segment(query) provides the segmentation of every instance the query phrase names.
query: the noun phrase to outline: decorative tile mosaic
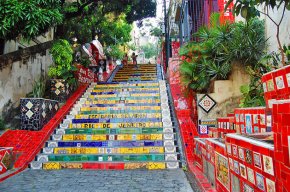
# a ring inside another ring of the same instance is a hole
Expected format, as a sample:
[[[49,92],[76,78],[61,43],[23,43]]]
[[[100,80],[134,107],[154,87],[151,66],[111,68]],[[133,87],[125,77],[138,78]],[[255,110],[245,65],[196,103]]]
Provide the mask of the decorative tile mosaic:
[[[265,172],[269,174],[274,175],[273,161],[271,157],[269,156],[263,155],[263,167]]]
[[[39,98],[23,98],[20,100],[21,114],[21,129],[24,130],[40,130],[54,115],[59,108],[59,106],[58,101]]]
[[[243,188],[244,188],[243,192],[254,192],[254,189],[245,183],[244,184]]]
[[[252,151],[251,151],[248,149],[245,150],[246,154],[246,158],[245,159],[247,163],[252,165]]]
[[[243,178],[247,179],[247,174],[245,165],[244,165],[240,163],[240,173]]]
[[[239,175],[240,174],[239,163],[239,162],[234,160],[234,172]]]
[[[215,161],[216,169],[216,177],[219,182],[223,185],[224,185],[224,187],[228,189],[230,188],[230,184],[229,171],[228,161],[226,157],[216,152],[215,154],[215,158],[216,162]]]
[[[273,79],[269,80],[267,82],[267,90],[269,91],[273,91],[274,89],[274,84]]]
[[[208,95],[206,94],[199,100],[198,105],[200,107],[207,113],[209,113],[214,106],[216,105],[216,101],[215,101]]]
[[[275,192],[276,191],[275,188],[275,182],[267,178],[266,179],[266,186],[267,192]]]
[[[199,125],[199,134],[203,134],[201,135],[205,134],[208,134],[208,126],[206,125]]]
[[[252,169],[248,167],[247,168],[247,173],[248,179],[251,183],[255,184],[255,178],[253,177],[255,177],[253,169]]]
[[[256,181],[257,187],[263,191],[265,191],[265,187],[264,176],[256,172]]]
[[[51,89],[51,98],[58,101],[62,102],[66,101],[68,97],[69,97],[73,90],[73,87],[67,82],[63,79],[52,79],[50,83]]]
[[[261,169],[262,167],[261,163],[262,165],[261,160],[261,155],[259,153],[255,153],[254,151],[253,155],[254,159],[253,157],[254,161],[254,166]]]
[[[283,77],[281,76],[279,76],[275,78],[277,89],[281,89],[285,88],[284,81],[283,82]]]

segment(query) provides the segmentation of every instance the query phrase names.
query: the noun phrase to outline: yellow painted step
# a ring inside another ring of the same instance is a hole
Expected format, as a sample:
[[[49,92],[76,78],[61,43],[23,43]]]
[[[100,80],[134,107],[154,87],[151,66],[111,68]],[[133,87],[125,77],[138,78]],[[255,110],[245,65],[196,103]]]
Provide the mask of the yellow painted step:
[[[137,123],[89,123],[69,124],[69,128],[154,128],[163,127],[163,126],[162,122],[141,122]]]
[[[103,114],[85,115],[75,115],[75,119],[94,119],[111,118],[109,119],[116,118],[160,118],[162,117],[161,113],[137,113],[135,114],[131,113],[127,113],[125,114]]]

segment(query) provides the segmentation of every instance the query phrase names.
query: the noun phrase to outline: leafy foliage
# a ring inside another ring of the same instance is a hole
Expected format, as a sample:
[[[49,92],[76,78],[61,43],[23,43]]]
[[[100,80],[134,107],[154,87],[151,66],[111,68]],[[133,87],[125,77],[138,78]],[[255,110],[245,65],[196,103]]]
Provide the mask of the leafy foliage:
[[[247,67],[247,71],[250,75],[251,77],[250,84],[248,85],[244,85],[240,87],[240,90],[243,95],[243,99],[242,97],[240,104],[240,107],[248,107],[265,106],[264,93],[261,80],[263,74],[264,74],[271,71],[276,68],[279,64],[278,55],[276,54],[270,53],[272,54],[265,55],[260,59],[254,67]]]
[[[37,36],[42,33],[46,32],[49,27],[53,26],[62,22],[63,17],[61,13],[61,0],[37,0],[26,2],[28,1],[12,0],[6,0],[0,2],[0,38],[8,40],[13,39],[17,37],[21,34],[21,36],[27,39],[31,39]]]
[[[268,17],[276,27],[276,38],[280,52],[282,59],[281,61],[284,66],[286,65],[285,56],[280,38],[280,26],[284,17],[284,15],[287,8],[288,12],[290,9],[290,1],[288,0],[236,0],[234,4],[234,6],[233,11],[235,15],[240,15],[248,21],[252,18],[259,16],[262,14]],[[281,10],[282,10],[279,21],[275,21],[277,17],[276,13],[275,16],[270,16],[269,11],[271,10],[275,11],[276,7],[277,9],[282,8]],[[235,0],[229,0],[225,8],[225,11],[231,3]]]
[[[33,87],[32,92],[27,95],[28,97],[39,98],[43,98],[45,94],[45,87],[46,83],[44,79],[42,78],[41,77],[38,81],[34,81],[34,83]]]
[[[207,92],[211,82],[215,80],[223,80],[227,79],[231,71],[232,62],[237,61],[246,66],[254,66],[262,56],[266,44],[263,30],[264,26],[263,22],[256,19],[254,19],[245,24],[241,22],[237,23],[226,23],[222,25],[219,24],[219,14],[212,14],[210,21],[210,27],[201,27],[195,35],[200,40],[197,42],[191,42],[181,48],[179,54],[185,58],[181,65],[180,69],[182,76],[182,81],[185,86],[199,92]]]
[[[69,83],[74,84],[75,82],[73,71],[76,71],[76,67],[72,65],[73,57],[72,55],[73,53],[71,46],[67,40],[59,39],[53,45],[50,51],[54,61],[54,66],[51,66],[49,69],[48,75],[51,77],[57,78],[61,78],[67,80]]]
[[[77,18],[79,22],[85,17],[95,17],[99,10],[102,10],[102,14],[96,16],[102,18],[102,16],[111,13],[118,15],[124,12],[126,21],[130,23],[134,21],[149,17],[154,17],[156,10],[156,1],[150,0],[81,0],[70,2],[72,1],[56,0],[35,0],[31,1],[13,0],[0,0],[0,39],[4,39],[9,40],[14,39],[20,35],[26,39],[30,40],[47,31],[51,26],[60,25],[57,29],[61,29],[61,25],[64,21],[68,21]],[[100,23],[92,23],[97,27]],[[91,30],[93,28],[85,28]],[[63,38],[65,36],[59,36]]]
[[[259,16],[260,16],[261,12],[258,10],[258,6],[264,6],[272,9],[276,8],[280,8],[281,5],[284,5],[289,11],[290,9],[290,1],[288,0],[236,0],[235,2],[233,11],[235,15],[240,15],[244,18],[248,20],[254,17]],[[235,0],[229,0],[227,4],[225,9],[227,9],[227,7]]]
[[[141,46],[140,49],[143,50],[144,54],[145,54],[145,58],[149,58],[148,59],[153,57],[157,55],[157,49],[156,45],[152,44],[153,43],[148,43],[148,44]]]
[[[113,59],[118,60],[123,58],[124,52],[124,50],[123,52],[119,45],[113,45],[111,46],[106,50],[105,49],[106,55],[107,55],[111,56]]]
[[[4,120],[0,118],[0,130],[4,130],[5,128],[5,124]]]
[[[289,64],[290,62],[290,45],[286,46],[285,44],[283,47],[283,50],[285,54],[288,61]]]

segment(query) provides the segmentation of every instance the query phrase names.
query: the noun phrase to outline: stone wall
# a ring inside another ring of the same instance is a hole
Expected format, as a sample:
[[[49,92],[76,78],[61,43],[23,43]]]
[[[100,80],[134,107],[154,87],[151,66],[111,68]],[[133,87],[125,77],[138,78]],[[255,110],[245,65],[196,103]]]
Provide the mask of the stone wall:
[[[13,62],[13,63],[6,66],[0,71],[0,115],[2,114],[3,106],[10,101],[17,106],[21,97],[25,97],[26,94],[32,91],[33,83],[39,79],[41,75],[46,75],[49,67],[52,63],[52,58],[47,49],[43,55],[38,53],[30,57],[25,61],[22,60]]]
[[[232,70],[232,72],[229,78],[229,80],[223,80],[215,81],[214,84],[213,92],[209,94],[208,94],[217,104],[212,109],[209,113],[204,112],[199,106],[197,107],[198,111],[198,116],[199,120],[216,119],[214,118],[226,116],[229,113],[233,113],[235,108],[237,108],[239,105],[240,100],[242,95],[240,91],[240,86],[247,84],[250,82],[250,78],[248,74],[247,74],[242,66],[238,64],[234,64]],[[197,103],[201,99],[204,94],[197,94]]]

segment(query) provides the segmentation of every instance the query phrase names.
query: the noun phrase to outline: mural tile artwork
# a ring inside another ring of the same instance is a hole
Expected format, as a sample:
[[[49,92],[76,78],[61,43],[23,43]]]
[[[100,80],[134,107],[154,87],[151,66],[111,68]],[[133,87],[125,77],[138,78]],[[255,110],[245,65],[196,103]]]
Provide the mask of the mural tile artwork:
[[[58,101],[62,102],[66,101],[68,97],[69,97],[73,90],[71,85],[63,79],[52,79],[50,83],[51,89],[51,98]]]
[[[216,104],[217,104],[215,100],[212,99],[209,95],[205,94],[199,101],[198,106],[202,108],[206,113],[209,113]]]
[[[219,182],[223,184],[225,188],[229,189],[230,187],[229,169],[228,162],[227,158],[220,154],[216,152],[215,154],[216,164],[216,173],[217,177],[216,177]]]
[[[57,101],[39,98],[23,98],[20,100],[21,112],[21,129],[24,130],[40,130],[54,115],[59,108],[59,105]]]

